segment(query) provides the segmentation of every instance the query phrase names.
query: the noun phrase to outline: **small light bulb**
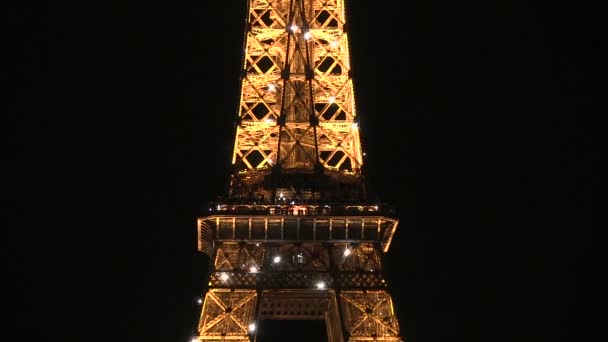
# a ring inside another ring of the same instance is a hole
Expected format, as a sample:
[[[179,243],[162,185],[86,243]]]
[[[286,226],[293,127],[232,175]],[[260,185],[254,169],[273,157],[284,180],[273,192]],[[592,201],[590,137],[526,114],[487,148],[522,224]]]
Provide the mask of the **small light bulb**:
[[[275,91],[276,89],[275,85],[271,83],[269,83],[268,86],[268,91]]]
[[[358,129],[358,125],[356,122],[352,124],[352,128],[353,130],[357,130]]]
[[[294,25],[291,26],[291,31],[295,33],[298,29],[298,26],[294,24]]]
[[[325,283],[321,281],[322,282],[318,282],[316,285],[316,286],[318,289],[322,289],[325,288]]]
[[[256,325],[254,323],[250,323],[252,324],[249,324],[248,328],[250,332],[251,332],[255,331]]]
[[[339,44],[337,40],[335,40],[330,43],[330,47],[333,49],[337,48]]]
[[[198,342],[200,341],[196,338],[192,338],[190,342]]]
[[[351,254],[351,250],[348,248],[347,247],[344,251],[344,256],[349,256]]]
[[[312,36],[310,32],[308,31],[304,34],[304,38],[307,40],[309,40]]]
[[[281,257],[279,256],[275,256],[273,259],[273,263],[275,263],[275,264],[280,262],[281,261]]]
[[[197,301],[198,304],[202,304],[202,299],[200,298],[198,298]]]
[[[229,277],[227,273],[221,273],[220,277],[221,281],[225,281],[224,282],[228,280]]]
[[[256,273],[258,270],[259,269],[255,266],[251,266],[249,270],[250,270],[251,273]]]
[[[328,99],[329,103],[334,103],[336,99],[335,96],[330,96]]]

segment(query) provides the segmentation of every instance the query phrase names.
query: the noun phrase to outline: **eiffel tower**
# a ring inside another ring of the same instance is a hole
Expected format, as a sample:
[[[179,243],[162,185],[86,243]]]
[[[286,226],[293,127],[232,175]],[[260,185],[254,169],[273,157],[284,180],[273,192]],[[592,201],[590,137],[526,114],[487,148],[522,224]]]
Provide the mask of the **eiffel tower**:
[[[382,266],[383,254],[387,252],[398,224],[390,207],[370,202],[366,197],[365,181],[362,172],[363,159],[351,72],[345,0],[248,0],[241,79],[240,104],[235,120],[236,125],[232,164],[227,194],[219,198],[197,222],[198,250],[208,256],[210,261],[209,280],[194,341],[257,341],[260,323],[266,320],[324,320],[328,342],[349,341],[403,341]]]

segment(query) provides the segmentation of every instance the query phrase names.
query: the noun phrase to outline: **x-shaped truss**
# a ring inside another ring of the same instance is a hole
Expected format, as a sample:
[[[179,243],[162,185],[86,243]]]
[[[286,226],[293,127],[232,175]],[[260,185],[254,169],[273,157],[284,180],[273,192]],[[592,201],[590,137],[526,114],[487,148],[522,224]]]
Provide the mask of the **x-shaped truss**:
[[[357,246],[348,246],[348,244],[337,244],[336,249],[335,256],[337,264],[339,270],[348,272],[361,271],[370,272],[377,271],[381,269],[380,261],[377,252],[372,244],[361,244]],[[348,250],[348,255],[341,252],[345,251]]]
[[[283,0],[271,1],[251,0],[249,14],[249,29],[246,36],[244,70],[241,86],[241,102],[232,163],[241,171],[251,171],[279,164],[284,168],[299,167],[312,167],[318,159],[325,168],[359,173],[362,165],[362,157],[359,132],[357,125],[352,81],[350,77],[350,66],[347,35],[343,29],[345,22],[344,4],[342,0],[324,1],[297,1]],[[286,118],[282,127],[280,121],[281,114]],[[285,78],[286,70],[290,70],[290,76]],[[307,69],[313,72],[308,76]]]
[[[218,289],[211,289],[206,295],[203,306],[202,315],[198,328],[198,339],[202,341],[218,340],[243,341],[249,342],[248,331],[248,325],[252,322],[254,318],[257,295],[256,290],[240,290]]]
[[[399,329],[397,320],[394,314],[391,298],[387,292],[383,291],[343,291],[341,298],[343,306],[346,327],[351,337],[351,340],[376,340],[380,341],[385,340],[398,340],[399,336]]]
[[[264,253],[264,248],[257,248],[253,245],[249,244],[225,243],[218,247],[217,248],[215,262],[215,270],[222,271],[248,270],[252,267],[259,269],[263,263]]]

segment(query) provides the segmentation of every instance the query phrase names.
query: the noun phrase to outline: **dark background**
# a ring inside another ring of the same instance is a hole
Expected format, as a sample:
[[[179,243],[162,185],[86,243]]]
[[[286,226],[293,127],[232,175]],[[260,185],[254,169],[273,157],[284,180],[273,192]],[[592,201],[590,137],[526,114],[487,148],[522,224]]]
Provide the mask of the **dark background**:
[[[506,2],[472,3],[410,0],[397,5],[375,1],[349,1],[352,65],[366,161],[365,173],[374,199],[390,202],[398,207],[400,224],[385,265],[399,319],[408,342],[463,341],[565,341],[598,339],[604,327],[594,321],[601,278],[599,204],[593,197],[598,186],[601,142],[599,76],[601,33],[600,13],[581,2],[535,4]],[[7,152],[9,207],[18,219],[7,242],[18,250],[8,256],[9,280],[25,293],[11,296],[11,314],[19,324],[8,324],[28,340],[61,341],[188,341],[197,322],[207,262],[196,250],[196,220],[200,207],[224,192],[233,139],[233,118],[237,109],[245,1],[228,1],[47,3],[8,11],[11,34],[16,33],[18,58],[8,67],[17,74],[14,87],[18,104]]]

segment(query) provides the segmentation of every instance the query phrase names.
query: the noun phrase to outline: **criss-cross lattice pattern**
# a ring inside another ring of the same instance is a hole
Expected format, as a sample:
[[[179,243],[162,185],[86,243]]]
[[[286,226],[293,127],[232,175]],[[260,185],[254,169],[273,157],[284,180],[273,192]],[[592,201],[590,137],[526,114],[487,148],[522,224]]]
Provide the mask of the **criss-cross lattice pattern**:
[[[350,335],[350,341],[400,341],[398,321],[394,313],[393,307],[390,295],[384,291],[343,291],[341,297],[343,308],[345,325]]]
[[[214,341],[225,340],[241,342],[249,342],[248,325],[253,322],[257,295],[256,290],[245,290],[211,289],[206,295],[203,306],[203,312],[198,329],[198,341]]]
[[[386,287],[386,283],[381,273],[377,272],[340,272],[336,281],[339,287],[352,289],[359,288],[372,288],[377,289]]]
[[[301,288],[306,288],[308,289],[315,288],[318,283],[323,282],[324,286],[331,288],[334,286],[334,281],[329,273],[315,272],[282,272],[262,271],[260,272],[252,272],[248,273],[242,272],[213,272],[210,277],[209,284],[212,287],[237,288],[263,288],[267,289],[286,288],[290,288],[294,289]]]
[[[218,246],[215,261],[215,269],[225,271],[236,271],[234,270],[248,271],[252,269],[259,269],[262,264],[264,256],[264,248],[259,248],[254,244],[236,243],[228,242]]]
[[[292,243],[288,244],[277,244],[269,246],[269,257],[277,256],[281,256],[281,262],[275,263],[269,263],[269,269],[275,271],[306,271],[325,272],[329,271],[330,265],[329,255],[327,247],[317,243],[307,243],[295,244]]]
[[[363,272],[375,272],[379,271],[381,267],[379,258],[376,250],[372,244],[368,243],[354,244],[341,243],[336,244],[334,256],[335,262],[340,271]]]
[[[344,30],[345,20],[344,0],[271,0],[267,1],[251,0],[248,17],[248,28],[246,36],[240,104],[233,156],[233,164],[245,174],[258,170],[265,170],[278,163],[285,169],[312,169],[315,163],[320,162],[326,169],[348,171],[359,176],[362,163],[362,157],[350,68],[347,34]]]

